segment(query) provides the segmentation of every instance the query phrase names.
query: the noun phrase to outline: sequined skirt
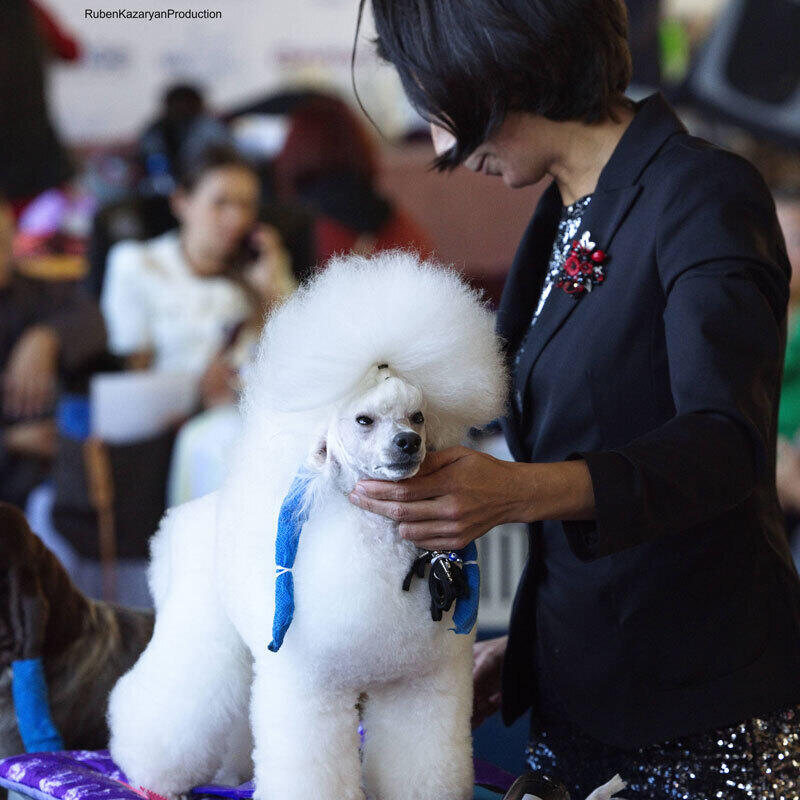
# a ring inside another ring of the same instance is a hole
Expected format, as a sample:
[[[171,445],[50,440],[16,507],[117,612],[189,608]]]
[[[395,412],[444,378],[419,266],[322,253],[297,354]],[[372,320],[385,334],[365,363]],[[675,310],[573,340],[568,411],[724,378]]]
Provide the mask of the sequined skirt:
[[[629,787],[621,794],[627,800],[785,800],[798,800],[800,796],[800,705],[793,708],[750,720],[735,726],[630,750],[605,745],[583,734],[567,723],[549,721],[535,730],[525,754],[529,768],[560,780],[569,788],[573,800],[583,800],[597,787],[619,772]]]

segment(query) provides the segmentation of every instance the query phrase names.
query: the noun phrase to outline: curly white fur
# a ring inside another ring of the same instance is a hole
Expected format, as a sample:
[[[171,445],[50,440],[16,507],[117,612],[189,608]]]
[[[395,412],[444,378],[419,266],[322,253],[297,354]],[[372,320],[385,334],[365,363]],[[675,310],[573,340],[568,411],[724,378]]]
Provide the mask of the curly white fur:
[[[449,632],[452,612],[437,624],[430,620],[426,583],[416,581],[409,593],[401,591],[401,582],[416,552],[390,521],[355,508],[345,495],[359,477],[412,475],[425,449],[457,445],[470,425],[482,424],[502,413],[507,381],[491,314],[456,273],[398,250],[367,259],[353,256],[334,259],[325,271],[281,306],[268,321],[243,402],[244,426],[228,480],[220,491],[169,512],[153,542],[150,578],[157,609],[155,636],[137,664],[116,686],[109,704],[112,754],[134,783],[171,796],[211,779],[232,781],[249,776],[253,756],[258,800],[360,800],[365,795],[383,800],[427,800],[471,798],[471,638]],[[301,465],[316,475],[294,568],[295,616],[279,652],[267,652],[274,612],[276,522],[281,502]],[[396,431],[417,432],[421,447],[402,467],[389,466]],[[356,416],[374,415],[374,433],[363,437]],[[360,763],[357,701],[367,733]]]

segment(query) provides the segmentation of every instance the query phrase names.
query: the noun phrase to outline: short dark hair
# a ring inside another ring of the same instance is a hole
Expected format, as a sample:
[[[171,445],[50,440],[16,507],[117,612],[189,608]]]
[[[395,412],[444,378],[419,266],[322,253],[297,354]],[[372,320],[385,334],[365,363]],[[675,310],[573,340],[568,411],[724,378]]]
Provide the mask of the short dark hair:
[[[621,100],[631,78],[631,56],[627,41],[627,12],[623,0],[371,0],[376,24],[378,55],[396,67],[410,101],[424,118],[448,129],[456,137],[456,145],[435,162],[438,169],[454,168],[497,129],[510,111],[527,111],[556,121],[579,120],[591,123],[614,117],[614,105]],[[366,0],[360,2],[359,24]]]
[[[250,172],[258,178],[258,174],[252,163],[245,158],[234,148],[225,144],[211,144],[201,151],[199,155],[189,163],[180,172],[177,179],[177,183],[180,188],[189,193],[193,192],[205,176],[209,173],[219,169],[238,168]]]

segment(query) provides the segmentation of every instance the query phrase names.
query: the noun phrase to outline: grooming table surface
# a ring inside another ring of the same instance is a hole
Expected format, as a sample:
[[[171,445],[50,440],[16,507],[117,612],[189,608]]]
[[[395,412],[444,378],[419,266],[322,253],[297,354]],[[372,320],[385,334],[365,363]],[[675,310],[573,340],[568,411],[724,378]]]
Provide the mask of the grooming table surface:
[[[63,751],[52,753],[28,753],[0,760],[0,786],[31,800],[143,800],[158,800],[158,796],[140,787],[132,788],[124,774],[111,759],[107,751]],[[491,785],[505,792],[514,780],[512,775],[488,763],[476,760],[476,784]],[[252,782],[237,787],[201,786],[189,792],[197,798],[207,796],[226,798],[230,800],[247,800],[252,797]],[[481,800],[497,797],[501,795],[476,785],[474,799]]]

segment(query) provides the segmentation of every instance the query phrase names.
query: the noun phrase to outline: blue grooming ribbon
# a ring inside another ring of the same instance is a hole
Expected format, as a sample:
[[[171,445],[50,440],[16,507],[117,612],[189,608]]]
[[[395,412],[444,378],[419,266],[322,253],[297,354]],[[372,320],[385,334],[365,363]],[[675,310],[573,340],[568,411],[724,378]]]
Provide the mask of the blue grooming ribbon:
[[[51,718],[45,674],[41,658],[15,660],[12,664],[12,696],[20,734],[27,752],[50,752],[64,749],[62,739]]]
[[[275,611],[273,623],[272,640],[268,646],[269,651],[277,652],[292,621],[294,612],[294,589],[292,572],[297,552],[301,530],[309,515],[309,510],[304,502],[306,490],[313,477],[308,472],[302,469],[296,475],[282,504],[278,518],[275,559],[276,569],[275,598]]]
[[[480,571],[478,563],[478,555],[476,542],[472,541],[464,548],[456,552],[462,561],[462,569],[469,588],[469,595],[457,599],[453,616],[454,628],[450,628],[457,634],[469,634],[476,623],[478,611],[480,587]]]

